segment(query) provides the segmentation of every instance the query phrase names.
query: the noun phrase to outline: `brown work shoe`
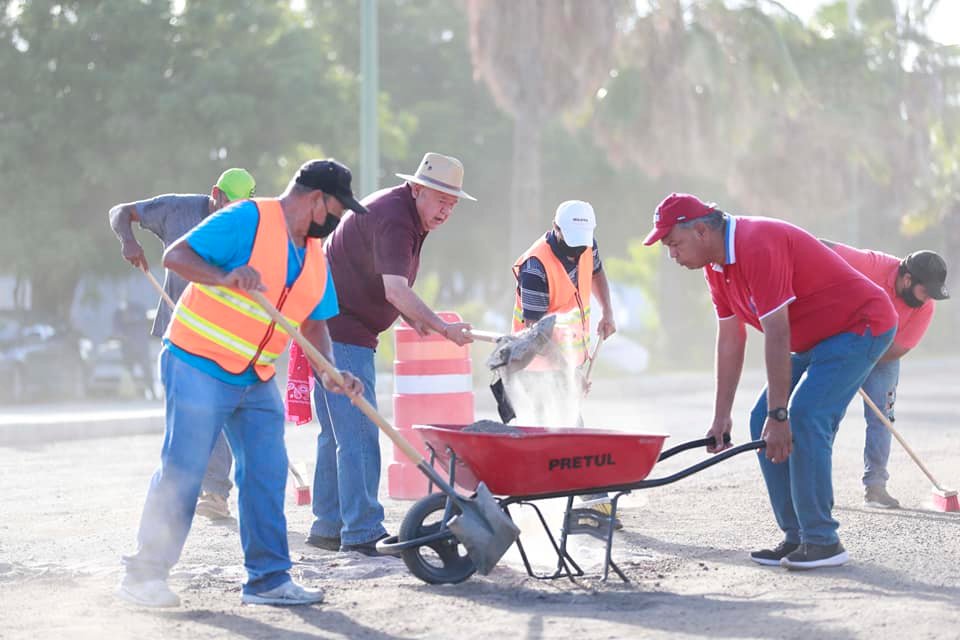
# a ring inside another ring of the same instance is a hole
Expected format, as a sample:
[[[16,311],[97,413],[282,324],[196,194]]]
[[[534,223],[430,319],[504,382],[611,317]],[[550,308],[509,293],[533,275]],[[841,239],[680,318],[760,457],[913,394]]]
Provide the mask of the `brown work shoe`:
[[[231,517],[226,497],[216,494],[203,491],[197,501],[196,514],[214,520],[221,520],[230,519]]]
[[[886,509],[896,509],[900,508],[900,504],[898,500],[889,495],[884,485],[872,485],[865,488],[864,504],[868,507]]]

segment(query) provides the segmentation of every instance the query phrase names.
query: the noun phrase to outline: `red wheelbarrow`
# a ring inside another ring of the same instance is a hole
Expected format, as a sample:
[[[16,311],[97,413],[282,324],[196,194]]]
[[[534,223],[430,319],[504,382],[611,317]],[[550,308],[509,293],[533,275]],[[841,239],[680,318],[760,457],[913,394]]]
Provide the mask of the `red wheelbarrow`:
[[[508,516],[512,505],[532,506],[557,555],[557,569],[551,574],[535,574],[520,538],[515,542],[529,576],[540,579],[574,578],[585,574],[566,550],[568,535],[586,533],[606,541],[603,577],[605,582],[611,567],[624,582],[630,582],[611,557],[618,500],[633,491],[672,483],[744,452],[765,448],[764,441],[755,441],[734,447],[665,477],[646,479],[657,463],[682,452],[714,443],[712,438],[692,440],[662,452],[666,435],[636,434],[590,429],[550,429],[539,427],[510,427],[510,433],[493,433],[464,430],[468,425],[413,425],[430,452],[430,464],[446,466],[450,483],[472,492],[483,480]],[[416,502],[406,515],[397,534],[383,540],[376,546],[381,553],[400,556],[414,575],[430,584],[452,584],[467,580],[477,569],[446,524],[458,511],[444,493],[432,493],[428,495]],[[560,538],[556,540],[535,501],[560,497],[567,498]],[[608,493],[612,506],[610,517],[598,516],[595,511],[573,508],[574,497]]]

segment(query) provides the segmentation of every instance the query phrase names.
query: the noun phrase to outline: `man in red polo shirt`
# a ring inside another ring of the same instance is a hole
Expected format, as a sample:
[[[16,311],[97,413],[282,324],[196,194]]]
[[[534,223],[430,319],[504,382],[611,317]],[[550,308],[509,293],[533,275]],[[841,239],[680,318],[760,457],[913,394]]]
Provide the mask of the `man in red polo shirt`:
[[[898,315],[898,328],[892,344],[873,368],[862,386],[866,394],[886,415],[889,420],[894,421],[894,405],[899,377],[900,359],[919,343],[930,324],[934,313],[934,301],[949,298],[945,283],[947,273],[946,262],[933,251],[917,251],[902,259],[881,252],[857,249],[843,244],[822,240],[825,245],[831,248],[853,267],[884,290],[891,300]],[[864,504],[876,508],[899,508],[900,503],[887,492],[886,483],[889,478],[887,467],[891,443],[891,433],[868,405],[864,402],[866,426],[863,481],[865,488]]]
[[[732,427],[732,406],[742,370],[748,323],[764,334],[767,385],[753,409],[750,422],[752,438],[766,441],[765,455],[758,456],[773,510],[785,538],[776,547],[751,552],[751,559],[760,564],[802,569],[843,565],[849,558],[837,536],[838,523],[833,517],[832,446],[839,423],[852,397],[893,340],[897,314],[885,293],[810,234],[787,222],[768,218],[731,216],[689,194],[673,193],[658,205],[646,246],[661,241],[677,263],[690,269],[703,269],[718,317],[715,411],[708,434],[721,444]],[[710,451],[719,452],[730,445],[718,444]]]

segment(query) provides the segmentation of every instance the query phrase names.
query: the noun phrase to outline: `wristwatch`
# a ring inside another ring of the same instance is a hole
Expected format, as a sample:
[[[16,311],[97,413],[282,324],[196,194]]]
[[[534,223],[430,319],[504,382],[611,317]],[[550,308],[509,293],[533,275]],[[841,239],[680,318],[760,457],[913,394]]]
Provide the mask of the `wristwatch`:
[[[779,422],[786,422],[788,419],[788,411],[786,407],[780,407],[769,410],[767,416]]]

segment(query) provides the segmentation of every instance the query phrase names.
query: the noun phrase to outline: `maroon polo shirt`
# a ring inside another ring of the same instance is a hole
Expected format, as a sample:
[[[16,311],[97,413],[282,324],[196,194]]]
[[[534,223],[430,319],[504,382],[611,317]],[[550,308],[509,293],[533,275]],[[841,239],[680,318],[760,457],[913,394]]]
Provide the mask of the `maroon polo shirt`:
[[[399,311],[386,300],[382,275],[397,275],[405,277],[409,285],[413,287],[419,267],[421,249],[427,233],[422,226],[410,188],[407,184],[374,192],[361,201],[370,213],[365,214],[347,213],[324,246],[338,296],[340,314],[326,321],[332,338],[338,342],[371,348],[377,348],[379,334],[391,326],[399,316]]]

